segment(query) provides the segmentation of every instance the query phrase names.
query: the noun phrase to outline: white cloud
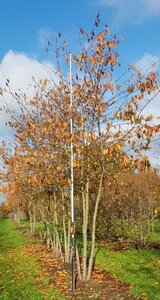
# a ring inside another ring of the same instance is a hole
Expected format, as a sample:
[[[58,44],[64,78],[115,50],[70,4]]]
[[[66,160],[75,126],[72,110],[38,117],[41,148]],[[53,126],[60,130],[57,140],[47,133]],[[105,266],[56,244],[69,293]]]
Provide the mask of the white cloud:
[[[47,27],[43,27],[39,29],[38,36],[38,42],[40,46],[40,47],[45,48],[46,48],[48,44],[48,40],[51,43],[52,42],[54,37],[56,36],[56,32]]]
[[[5,83],[7,78],[9,79],[10,83],[10,87],[12,92],[16,91],[20,89],[24,93],[25,93],[30,97],[33,93],[33,88],[32,84],[33,84],[32,76],[34,76],[37,83],[40,79],[45,80],[47,77],[49,81],[52,78],[56,80],[56,78],[54,75],[54,67],[51,63],[47,61],[39,62],[35,59],[30,57],[23,53],[17,53],[11,50],[7,53],[6,53],[0,64],[0,87],[2,88],[6,87]],[[13,133],[12,133],[11,129],[5,126],[5,123],[8,119],[8,117],[4,111],[0,111],[0,141],[7,138],[11,138]],[[6,94],[4,99],[1,95],[0,98],[0,107],[2,108],[5,102],[14,109],[17,109],[16,103],[11,96]]]
[[[5,83],[7,78],[11,81],[10,82],[11,89],[22,89],[22,91],[26,91],[28,87],[32,82],[32,76],[34,76],[36,80],[43,79],[41,80],[48,78],[51,74],[50,68],[54,71],[54,67],[50,63],[46,61],[40,62],[35,59],[30,57],[25,54],[21,53],[17,53],[11,50],[4,56],[4,57],[0,65],[0,83],[1,87]]]
[[[29,57],[23,53],[17,53],[13,51],[9,51],[4,57],[0,64],[0,87],[5,86],[6,79],[9,78],[10,82],[11,89],[12,91],[20,89],[24,92],[29,93],[29,94],[33,93],[32,88],[30,85],[32,82],[32,76],[34,76],[36,80],[50,78],[50,76],[55,78],[53,73],[54,71],[54,66],[47,61],[39,63],[36,59]],[[13,132],[9,128],[5,126],[5,122],[8,118],[5,113],[0,111],[0,144],[3,139],[12,140]],[[144,72],[148,66],[159,62],[159,58],[148,53],[146,54],[136,62],[136,66]],[[159,118],[160,114],[160,95],[145,109],[145,115],[152,114]],[[16,107],[14,101],[10,97],[6,96],[5,101],[14,107]],[[2,107],[4,103],[4,99],[0,95],[0,107]],[[153,68],[156,69],[156,67]]]
[[[141,71],[142,73],[142,74],[146,75],[150,72],[155,71],[157,71],[159,67],[159,64],[160,60],[158,56],[155,56],[148,53],[147,53],[143,55],[143,57],[138,60],[135,64],[137,69]],[[152,114],[155,118],[155,123],[156,123],[160,122],[156,119],[159,117],[160,117],[160,94],[158,94],[146,107],[143,113],[146,116]],[[152,95],[149,97],[147,97],[146,101],[152,98],[154,96]]]
[[[148,18],[153,17],[160,16],[160,1],[158,0],[96,0],[94,1],[104,7],[109,7],[114,8],[115,15],[114,16],[114,20],[113,24],[116,24],[117,27],[123,23],[130,22],[128,23],[137,24],[142,23],[148,19]]]
[[[153,121],[151,121],[151,125],[156,125],[160,124],[160,92],[157,96],[155,91],[155,97],[154,94],[148,95],[146,95],[144,100],[143,100],[141,104],[141,108],[143,108],[146,103],[148,103],[142,113],[143,116],[146,117],[150,115],[153,115]],[[160,60],[158,56],[151,55],[150,53],[145,53],[141,58],[134,63],[136,67],[139,71],[141,71],[144,76],[147,76],[149,72],[156,71],[158,71],[159,67],[159,60]],[[160,134],[156,134],[152,139],[151,145],[151,150],[147,151],[143,151],[142,154],[148,156],[153,167],[155,167],[160,168]],[[129,121],[128,124],[125,124],[121,125],[121,130],[127,133],[132,127],[131,123]],[[118,130],[118,126],[117,124],[117,129],[113,128],[112,133],[116,132]],[[135,153],[129,152],[133,155]],[[148,101],[151,100],[150,104]]]
[[[146,74],[151,71],[157,71],[158,69],[160,60],[158,56],[152,55],[148,53],[146,53],[137,61],[136,62],[136,68],[142,72],[142,74]]]
[[[147,53],[135,63],[138,70],[140,70],[143,74],[147,75],[149,72],[153,71],[157,71],[159,68],[159,64],[160,60],[159,57]],[[153,99],[146,107],[142,113],[144,116],[153,115],[153,123],[151,124],[156,124],[154,125],[160,124],[160,92],[157,96],[153,97],[153,93],[151,96],[146,97],[145,101],[149,101],[152,97]],[[151,164],[155,167],[160,167],[160,147],[159,149],[160,143],[160,134],[156,134],[151,143],[151,150],[143,153],[149,157]],[[143,107],[144,103],[144,101],[142,105]]]
[[[33,75],[37,83],[40,79],[43,80],[48,79],[53,87],[54,82],[58,82],[57,76],[55,76],[54,72],[55,70],[53,65],[49,61],[45,61],[39,62],[35,59],[30,57],[23,53],[18,53],[10,50],[4,57],[0,63],[0,87],[2,88],[6,87],[6,80],[9,79],[11,91],[14,92],[20,89],[21,93],[26,93],[30,98],[34,92],[33,87],[33,83],[32,77]],[[0,147],[3,140],[8,141],[6,143],[13,142],[13,130],[5,125],[5,122],[9,120],[9,116],[8,116],[3,109],[0,113]],[[13,110],[18,110],[16,103],[12,97],[8,94],[5,94],[5,98],[0,95],[0,109],[7,103]],[[4,195],[0,194],[0,203],[1,203]],[[2,163],[0,157],[0,171],[2,168]]]

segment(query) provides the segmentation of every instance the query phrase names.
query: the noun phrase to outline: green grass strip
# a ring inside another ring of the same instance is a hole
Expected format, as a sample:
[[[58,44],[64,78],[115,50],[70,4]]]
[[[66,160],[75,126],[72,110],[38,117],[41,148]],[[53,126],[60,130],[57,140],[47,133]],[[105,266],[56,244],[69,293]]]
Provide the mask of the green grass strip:
[[[40,269],[40,265],[34,257],[26,255],[24,249],[26,245],[29,241],[23,237],[23,233],[16,229],[16,226],[12,222],[8,220],[0,220],[0,300],[46,300],[63,299],[60,294],[53,286],[49,287],[49,277],[43,275]]]
[[[158,250],[135,250],[123,252],[116,252],[102,248],[98,252],[96,259],[96,263],[99,267],[108,272],[118,277],[121,281],[130,285],[131,287],[130,293],[131,295],[144,297],[144,299],[156,300],[160,300],[160,254]]]

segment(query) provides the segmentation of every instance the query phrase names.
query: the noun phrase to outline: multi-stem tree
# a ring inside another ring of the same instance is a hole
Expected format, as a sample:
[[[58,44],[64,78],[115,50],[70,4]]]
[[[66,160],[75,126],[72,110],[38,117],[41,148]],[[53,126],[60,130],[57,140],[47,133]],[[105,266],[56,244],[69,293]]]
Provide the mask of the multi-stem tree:
[[[47,80],[41,82],[35,86],[35,95],[33,99],[27,100],[25,95],[18,95],[8,91],[16,99],[21,111],[21,115],[17,117],[13,113],[10,125],[16,129],[15,138],[16,145],[14,154],[10,153],[9,159],[5,159],[5,149],[1,148],[8,174],[8,191],[15,187],[15,194],[19,185],[22,189],[24,183],[30,194],[26,201],[32,201],[38,208],[45,225],[50,239],[49,222],[53,222],[59,246],[59,228],[63,227],[65,256],[65,260],[69,261],[69,231],[65,227],[70,225],[70,203],[69,198],[70,176],[70,142],[73,141],[74,159],[75,197],[76,207],[82,207],[82,238],[83,249],[81,254],[76,246],[76,254],[79,277],[84,281],[90,280],[93,266],[96,232],[96,223],[98,211],[107,180],[114,183],[112,179],[115,173],[130,167],[133,169],[137,162],[133,157],[126,153],[129,147],[138,155],[144,150],[148,149],[153,134],[159,131],[160,126],[151,124],[152,117],[142,115],[146,102],[150,103],[159,92],[156,72],[152,71],[144,76],[132,65],[124,76],[116,79],[119,55],[116,49],[119,43],[118,36],[110,34],[108,26],[105,25],[104,29],[97,33],[100,24],[99,15],[97,15],[94,28],[89,34],[80,27],[81,40],[80,44],[81,50],[79,54],[72,54],[73,62],[76,72],[72,75],[73,87],[72,92],[73,106],[71,111],[70,104],[70,89],[69,82],[64,75],[63,65],[60,58],[66,56],[66,62],[67,66],[69,52],[61,42],[62,48],[57,45],[55,49],[58,81],[51,87]],[[71,137],[69,124],[71,116],[73,120],[73,133]],[[88,233],[89,229],[91,233],[91,240],[88,244]],[[76,216],[80,213],[76,208]],[[0,89],[2,94],[7,91]],[[78,258],[82,255],[82,260]]]

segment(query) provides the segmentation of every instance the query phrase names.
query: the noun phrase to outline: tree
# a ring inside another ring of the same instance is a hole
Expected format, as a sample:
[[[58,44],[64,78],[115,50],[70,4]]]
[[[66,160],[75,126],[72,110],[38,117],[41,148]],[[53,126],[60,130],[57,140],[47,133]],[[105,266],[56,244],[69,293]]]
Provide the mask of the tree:
[[[90,279],[93,267],[96,232],[96,226],[98,211],[106,186],[111,183],[115,184],[114,177],[117,172],[136,168],[142,150],[148,150],[152,136],[160,129],[159,125],[155,126],[151,124],[152,116],[143,117],[142,113],[146,105],[145,98],[149,94],[148,104],[159,92],[156,72],[151,72],[144,76],[132,65],[126,74],[123,83],[123,75],[115,81],[114,76],[119,65],[118,60],[119,55],[116,49],[119,43],[118,35],[111,36],[108,26],[105,25],[103,30],[98,33],[100,20],[98,14],[96,18],[94,29],[88,33],[80,27],[81,41],[81,47],[80,54],[72,54],[73,60],[76,71],[72,76],[73,86],[73,106],[70,110],[70,89],[69,82],[64,75],[63,65],[61,65],[61,57],[66,57],[67,66],[69,52],[66,48],[66,43],[61,42],[56,44],[55,54],[57,67],[58,82],[51,89],[47,80],[35,85],[35,95],[32,100],[26,99],[26,95],[14,93],[9,90],[1,90],[2,95],[7,91],[16,99],[22,113],[17,117],[13,112],[10,125],[16,129],[15,138],[15,152],[8,155],[5,146],[1,149],[3,160],[7,170],[5,177],[8,183],[4,190],[8,192],[25,194],[27,189],[27,196],[26,200],[30,207],[36,205],[46,228],[47,241],[48,247],[53,246],[55,241],[62,259],[69,260],[70,235],[69,228],[67,234],[66,225],[70,226],[70,203],[69,199],[70,187],[70,143],[72,139],[74,147],[74,164],[76,208],[82,207],[82,216],[83,220],[81,226],[83,241],[83,247],[82,254],[76,246],[76,256],[79,276],[84,282]],[[62,230],[65,253],[64,259],[59,235]],[[127,153],[128,147],[139,156],[135,159]],[[52,239],[49,229],[49,224],[54,224],[54,238]],[[73,120],[73,133],[71,137],[69,124],[71,116]],[[91,243],[88,242],[88,234],[89,228],[91,233]],[[79,215],[78,208],[75,214]]]

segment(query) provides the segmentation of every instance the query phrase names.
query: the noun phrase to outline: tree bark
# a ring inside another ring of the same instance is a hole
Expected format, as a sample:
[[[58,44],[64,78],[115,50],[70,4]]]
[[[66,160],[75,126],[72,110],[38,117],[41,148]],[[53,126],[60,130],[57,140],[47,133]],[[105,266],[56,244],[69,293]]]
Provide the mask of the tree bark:
[[[85,191],[82,190],[83,209],[83,256],[82,254],[83,260],[83,276],[82,274],[83,281],[86,281],[87,279],[87,238],[88,222],[88,218],[89,200],[89,179],[87,179],[86,187]]]
[[[93,263],[94,256],[95,242],[95,237],[96,225],[96,221],[98,209],[99,204],[101,196],[102,187],[103,177],[103,172],[102,175],[101,175],[99,184],[98,193],[95,206],[93,218],[92,229],[92,236],[91,249],[89,262],[88,269],[87,278],[87,282],[90,278],[92,273]]]

